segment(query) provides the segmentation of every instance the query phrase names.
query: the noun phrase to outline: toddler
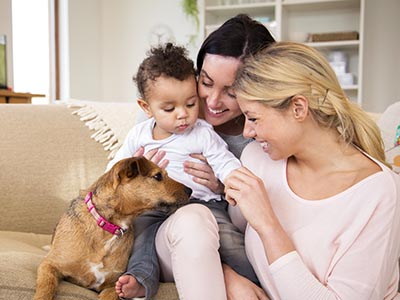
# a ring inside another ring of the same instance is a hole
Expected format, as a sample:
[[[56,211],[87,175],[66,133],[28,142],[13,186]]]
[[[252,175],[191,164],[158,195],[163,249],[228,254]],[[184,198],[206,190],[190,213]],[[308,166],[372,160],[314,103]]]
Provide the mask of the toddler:
[[[165,152],[165,158],[168,162],[166,169],[170,177],[184,184],[192,189],[190,203],[199,203],[208,207],[214,215],[218,223],[220,236],[220,251],[221,260],[236,271],[254,282],[258,283],[256,276],[245,254],[243,236],[232,223],[227,211],[228,204],[220,194],[216,194],[206,187],[193,181],[190,175],[184,172],[183,162],[189,160],[195,160],[189,154],[200,153],[204,156],[218,178],[223,182],[230,172],[240,167],[240,161],[227,149],[227,145],[206,121],[198,119],[199,109],[199,99],[197,93],[196,73],[192,61],[188,58],[186,49],[169,43],[151,49],[148,57],[141,63],[135,79],[141,98],[137,100],[139,105],[147,115],[149,119],[134,126],[128,134],[122,146],[107,167],[108,170],[118,161],[124,158],[131,157],[137,152],[139,148],[144,147],[145,153],[154,149],[159,149]],[[128,298],[146,295],[150,299],[157,291],[160,278],[160,272],[155,245],[155,237],[159,226],[168,216],[168,211],[158,209],[141,215],[135,221],[135,242],[126,273],[120,277],[116,285],[116,291],[119,296]]]

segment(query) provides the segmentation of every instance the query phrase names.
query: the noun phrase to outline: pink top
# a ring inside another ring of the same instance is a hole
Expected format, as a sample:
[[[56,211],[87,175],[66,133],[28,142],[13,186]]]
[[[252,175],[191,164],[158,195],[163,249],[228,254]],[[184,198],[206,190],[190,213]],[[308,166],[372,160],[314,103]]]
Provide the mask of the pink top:
[[[287,300],[340,299],[352,300],[383,299],[396,299],[399,278],[400,234],[400,177],[378,161],[383,171],[372,175],[337,195],[318,201],[300,198],[289,187],[286,176],[286,160],[272,161],[257,143],[253,142],[246,147],[242,155],[242,164],[263,179],[274,210],[283,227],[294,244],[296,251],[284,255],[272,264],[268,264],[262,244],[256,232],[249,225],[246,231],[246,250],[265,291],[269,294],[272,300],[283,299]]]

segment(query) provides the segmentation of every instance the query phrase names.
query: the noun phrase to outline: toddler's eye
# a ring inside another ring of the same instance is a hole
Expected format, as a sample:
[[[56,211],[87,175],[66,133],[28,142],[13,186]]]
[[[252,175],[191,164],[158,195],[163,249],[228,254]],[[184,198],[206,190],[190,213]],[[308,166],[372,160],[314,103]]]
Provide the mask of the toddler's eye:
[[[173,108],[164,108],[163,110],[166,112],[171,112],[175,109]]]

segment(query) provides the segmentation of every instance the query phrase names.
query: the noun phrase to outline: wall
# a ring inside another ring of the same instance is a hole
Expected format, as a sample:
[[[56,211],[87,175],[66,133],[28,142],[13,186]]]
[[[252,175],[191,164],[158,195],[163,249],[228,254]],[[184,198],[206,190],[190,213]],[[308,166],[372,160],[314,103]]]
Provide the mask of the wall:
[[[12,52],[12,37],[11,4],[11,0],[0,0],[0,34],[5,34],[7,41],[7,54],[6,52],[7,58],[7,82],[9,87],[13,87],[13,83]]]
[[[181,0],[149,0],[145,1],[137,0],[120,0],[116,1],[100,0],[69,0],[70,78],[70,98],[93,99],[107,101],[132,101],[136,99],[137,94],[132,78],[150,46],[151,33],[153,28],[161,24],[170,26],[177,43],[187,46],[191,49],[191,57],[195,57],[198,45],[188,45],[189,35],[195,32],[195,26],[182,12],[180,5]]]
[[[136,97],[136,90],[131,79],[149,46],[149,34],[152,27],[158,24],[167,24],[173,29],[177,42],[187,45],[188,35],[195,32],[193,24],[183,15],[180,5],[181,0],[150,0],[144,1],[136,0],[102,1],[88,0],[70,0],[70,25],[71,50],[71,97],[119,101],[130,101]],[[363,88],[363,108],[370,111],[383,112],[387,106],[396,101],[400,101],[400,56],[397,51],[400,47],[400,35],[396,32],[400,26],[400,0],[366,0],[365,9],[365,34]],[[195,45],[190,46],[191,57],[194,58],[201,41],[197,41]],[[80,41],[84,33],[88,39],[86,43]],[[92,31],[90,36],[88,30]]]
[[[120,0],[116,1],[102,0],[68,0],[69,13],[70,65],[69,75],[70,83],[69,95],[73,98],[102,100],[107,101],[132,101],[136,96],[136,90],[131,79],[149,46],[149,34],[153,26],[162,23],[167,24],[173,29],[177,42],[186,45],[189,39],[189,35],[195,33],[194,24],[183,15],[180,5],[181,0]],[[365,34],[363,86],[363,108],[370,111],[383,112],[387,106],[396,101],[400,101],[400,35],[397,30],[400,26],[400,0],[366,0],[365,15]],[[9,85],[12,87],[11,0],[0,0],[0,33],[6,33],[8,37],[8,71]],[[200,41],[190,47],[191,58],[195,58]]]
[[[369,111],[381,112],[390,104],[400,100],[400,36],[399,32],[400,24],[400,0],[366,0],[365,23],[365,37],[363,67],[363,108]]]
[[[98,0],[68,0],[68,11],[69,51],[69,93],[65,93],[72,98],[83,99],[102,99],[102,74],[103,70],[102,65],[102,50],[103,48],[101,34],[101,27],[102,23],[101,16],[101,7]]]

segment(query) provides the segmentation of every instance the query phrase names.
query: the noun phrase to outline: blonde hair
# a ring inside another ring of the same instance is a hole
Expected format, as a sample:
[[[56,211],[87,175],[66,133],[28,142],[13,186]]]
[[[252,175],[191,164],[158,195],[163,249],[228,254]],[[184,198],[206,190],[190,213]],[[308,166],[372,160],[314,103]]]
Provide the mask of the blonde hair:
[[[386,165],[384,149],[380,131],[375,122],[358,105],[347,98],[338,81],[336,75],[323,55],[313,48],[303,44],[288,42],[278,42],[260,51],[247,59],[238,71],[234,85],[237,96],[241,97],[247,100],[257,100],[268,106],[279,109],[283,109],[289,106],[292,97],[296,95],[304,95],[308,100],[309,109],[314,119],[322,126],[329,128],[336,128],[343,139],[346,143],[355,145],[368,154]]]

